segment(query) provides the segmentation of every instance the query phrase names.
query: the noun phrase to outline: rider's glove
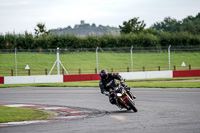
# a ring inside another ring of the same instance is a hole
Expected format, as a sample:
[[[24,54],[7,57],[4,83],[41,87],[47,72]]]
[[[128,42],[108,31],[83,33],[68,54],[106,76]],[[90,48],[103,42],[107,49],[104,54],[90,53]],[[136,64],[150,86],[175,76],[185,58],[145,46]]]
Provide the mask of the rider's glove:
[[[124,82],[123,78],[120,82],[120,83],[124,83]]]
[[[103,92],[107,97],[109,94],[109,92],[105,91]]]

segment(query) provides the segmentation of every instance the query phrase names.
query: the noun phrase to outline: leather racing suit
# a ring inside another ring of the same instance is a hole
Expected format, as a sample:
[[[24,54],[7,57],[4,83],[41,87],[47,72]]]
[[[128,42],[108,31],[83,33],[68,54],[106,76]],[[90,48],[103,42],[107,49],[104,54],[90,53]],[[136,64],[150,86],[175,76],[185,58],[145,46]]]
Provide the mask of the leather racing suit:
[[[107,78],[103,79],[101,78],[99,82],[99,86],[102,94],[108,93],[110,90],[111,89],[113,90],[115,88],[120,84],[116,81],[116,79],[122,81],[122,82],[124,81],[122,77],[121,76],[114,73],[108,73],[108,74]],[[116,104],[116,100],[114,98],[114,94],[110,94],[112,95],[109,95],[109,100],[111,104]],[[128,85],[122,84],[125,89],[130,93],[130,96],[132,96],[131,92],[130,91],[130,87],[126,86]]]

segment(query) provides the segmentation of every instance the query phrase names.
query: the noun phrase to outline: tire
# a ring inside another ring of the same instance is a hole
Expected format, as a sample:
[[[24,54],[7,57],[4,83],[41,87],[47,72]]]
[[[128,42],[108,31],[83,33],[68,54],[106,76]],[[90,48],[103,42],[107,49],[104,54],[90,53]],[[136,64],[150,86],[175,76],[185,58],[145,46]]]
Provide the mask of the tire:
[[[136,112],[138,111],[136,107],[135,106],[135,105],[132,100],[131,101],[129,97],[128,96],[125,100],[125,101],[135,113]]]

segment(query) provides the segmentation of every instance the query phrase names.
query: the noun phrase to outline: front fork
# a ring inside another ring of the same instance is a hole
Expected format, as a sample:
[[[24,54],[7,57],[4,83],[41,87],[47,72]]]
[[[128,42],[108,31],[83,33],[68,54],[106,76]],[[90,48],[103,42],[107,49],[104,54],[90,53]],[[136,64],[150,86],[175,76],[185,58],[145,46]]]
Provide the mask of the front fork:
[[[121,103],[116,103],[118,104],[122,103],[121,104],[124,108],[129,109],[129,107],[127,103],[126,104],[125,100],[128,96],[130,98],[128,94],[126,93],[122,96],[117,98],[119,99],[116,101]],[[118,101],[118,100],[119,100],[120,101]]]

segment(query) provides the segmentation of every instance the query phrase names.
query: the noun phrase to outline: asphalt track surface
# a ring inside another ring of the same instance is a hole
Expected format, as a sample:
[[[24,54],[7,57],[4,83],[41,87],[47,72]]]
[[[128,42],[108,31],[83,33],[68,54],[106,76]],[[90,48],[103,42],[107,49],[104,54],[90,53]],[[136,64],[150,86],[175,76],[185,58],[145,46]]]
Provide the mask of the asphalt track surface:
[[[56,121],[44,123],[39,123],[20,126],[16,126],[0,127],[0,133],[117,133],[121,132],[132,133],[166,133],[170,132],[175,133],[200,133],[200,88],[181,88],[183,89],[175,88],[168,88],[164,89],[160,88],[132,88],[132,92],[137,96],[136,102],[136,106],[139,112],[135,113],[132,111],[120,110],[117,107],[110,104],[107,97],[101,94],[99,88],[79,87],[20,87],[18,88],[0,88],[0,103],[41,104],[49,105],[68,106],[85,108],[99,110],[106,113],[100,116],[92,117],[90,118],[61,121]]]

